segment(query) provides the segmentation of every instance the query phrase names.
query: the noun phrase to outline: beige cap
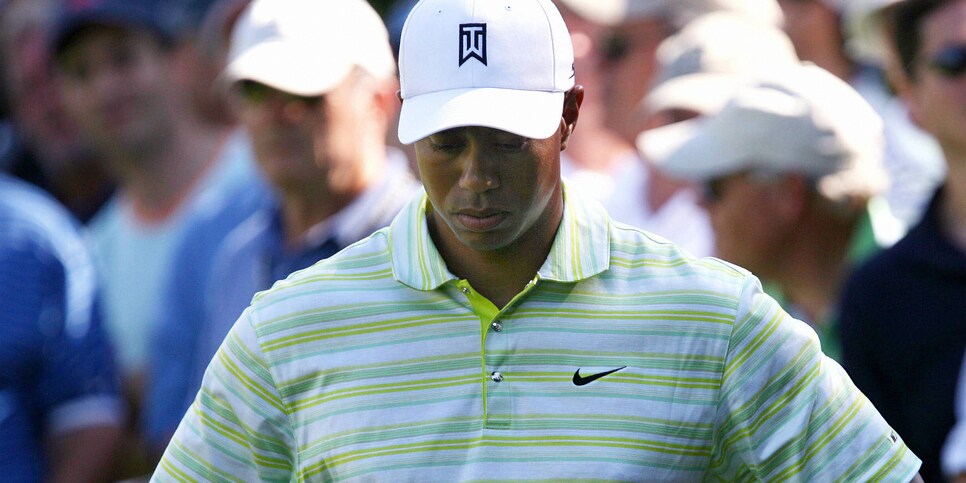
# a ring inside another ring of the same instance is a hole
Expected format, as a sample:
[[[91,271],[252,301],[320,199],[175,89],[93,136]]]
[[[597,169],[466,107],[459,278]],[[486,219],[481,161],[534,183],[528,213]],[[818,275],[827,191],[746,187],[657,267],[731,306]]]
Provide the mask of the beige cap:
[[[765,78],[741,89],[718,114],[705,118],[680,122],[644,132],[639,140],[639,146],[658,167],[671,175],[690,180],[703,181],[749,169],[771,172],[798,172],[815,179],[818,191],[829,199],[840,200],[849,196],[878,194],[887,186],[887,179],[883,165],[883,122],[869,104],[849,85],[834,75],[812,64],[802,64],[772,73]]]
[[[796,64],[798,60],[793,44],[784,31],[777,27],[728,11],[720,11],[703,15],[690,22],[682,30],[663,41],[656,52],[659,68],[652,90],[644,100],[644,108],[651,112],[674,108],[688,109],[703,114],[717,112],[734,93],[748,78],[769,70]]]

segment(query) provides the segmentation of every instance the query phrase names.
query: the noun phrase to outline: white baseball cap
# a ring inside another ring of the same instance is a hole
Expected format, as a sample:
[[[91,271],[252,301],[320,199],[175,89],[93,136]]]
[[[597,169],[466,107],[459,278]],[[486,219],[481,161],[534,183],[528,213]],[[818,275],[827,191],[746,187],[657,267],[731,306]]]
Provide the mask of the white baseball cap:
[[[401,97],[403,101],[400,114],[398,136],[402,144],[408,144],[445,129],[462,126],[484,126],[535,139],[546,139],[557,131],[562,116],[564,93],[574,86],[573,49],[568,30],[555,6],[548,0],[421,0],[411,11],[402,30],[399,57]]]
[[[887,179],[883,166],[883,126],[881,118],[855,90],[836,76],[810,63],[804,63],[789,68],[777,70],[761,80],[743,88],[716,114],[709,117],[679,122],[647,131],[638,139],[639,147],[657,167],[674,176],[695,181],[704,181],[749,169],[771,172],[792,172],[802,174],[816,180],[818,190],[829,199],[839,199],[845,195],[861,194],[874,195],[886,187]]]
[[[359,67],[378,78],[387,78],[395,74],[395,63],[386,28],[381,18],[365,0],[312,1],[306,0],[254,0],[244,11],[233,28],[224,81],[253,80],[289,93],[305,96],[316,96],[328,92],[344,80],[354,67]]]
[[[755,20],[745,15],[727,11],[717,11],[700,16],[689,23],[684,28],[661,43],[656,54],[659,68],[653,87],[642,103],[650,113],[672,108],[688,109],[703,114],[717,112],[749,77],[774,69],[799,63],[794,46],[784,31],[773,25]]]

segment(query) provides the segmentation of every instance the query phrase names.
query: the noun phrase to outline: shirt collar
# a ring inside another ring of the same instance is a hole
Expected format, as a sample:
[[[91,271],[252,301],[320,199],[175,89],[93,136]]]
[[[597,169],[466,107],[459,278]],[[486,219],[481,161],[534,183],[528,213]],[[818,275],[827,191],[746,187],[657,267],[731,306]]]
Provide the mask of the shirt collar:
[[[564,185],[564,210],[561,223],[548,256],[537,273],[540,279],[561,282],[577,282],[594,276],[608,269],[610,256],[610,220],[605,210],[599,203],[586,199]],[[394,276],[397,281],[418,290],[433,290],[456,278],[447,268],[445,263],[430,236],[426,219],[426,206],[428,199],[424,189],[420,189],[418,193],[393,221],[389,228],[391,261]]]

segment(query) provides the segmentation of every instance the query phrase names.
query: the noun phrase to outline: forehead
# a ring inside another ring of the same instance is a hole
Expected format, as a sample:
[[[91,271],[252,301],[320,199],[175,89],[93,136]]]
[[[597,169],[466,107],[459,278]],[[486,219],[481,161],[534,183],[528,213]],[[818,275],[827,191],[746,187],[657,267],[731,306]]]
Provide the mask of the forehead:
[[[444,136],[449,137],[465,137],[488,138],[505,138],[530,139],[510,132],[488,127],[480,126],[461,126],[439,131],[429,136],[430,137]]]
[[[923,19],[921,32],[922,40],[922,52],[931,53],[950,43],[966,43],[966,0],[960,0],[944,6],[932,12]]]
[[[161,43],[151,32],[135,27],[93,23],[84,27],[71,36],[68,44],[64,49],[61,56],[68,57],[77,52],[94,48],[125,46],[136,46],[149,45],[160,49]]]

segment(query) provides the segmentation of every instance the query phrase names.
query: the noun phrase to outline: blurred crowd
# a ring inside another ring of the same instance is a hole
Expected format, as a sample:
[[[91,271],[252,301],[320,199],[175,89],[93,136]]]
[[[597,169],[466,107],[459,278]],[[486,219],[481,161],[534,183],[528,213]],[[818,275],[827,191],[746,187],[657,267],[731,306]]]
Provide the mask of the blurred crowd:
[[[0,364],[8,368],[0,376],[0,481],[114,481],[149,476],[198,390],[208,362],[254,294],[384,227],[419,187],[414,151],[395,136],[399,106],[395,51],[405,18],[416,0],[372,1],[374,20],[353,25],[327,25],[328,1],[296,8],[303,0],[0,0],[0,292]],[[825,353],[837,360],[918,457],[924,481],[966,480],[966,210],[966,0],[555,0],[572,34],[576,82],[586,87],[579,122],[561,159],[564,182],[599,200],[614,219],[677,243],[694,255],[718,257],[753,271],[788,312],[813,327]],[[794,82],[775,74],[795,69]]]

